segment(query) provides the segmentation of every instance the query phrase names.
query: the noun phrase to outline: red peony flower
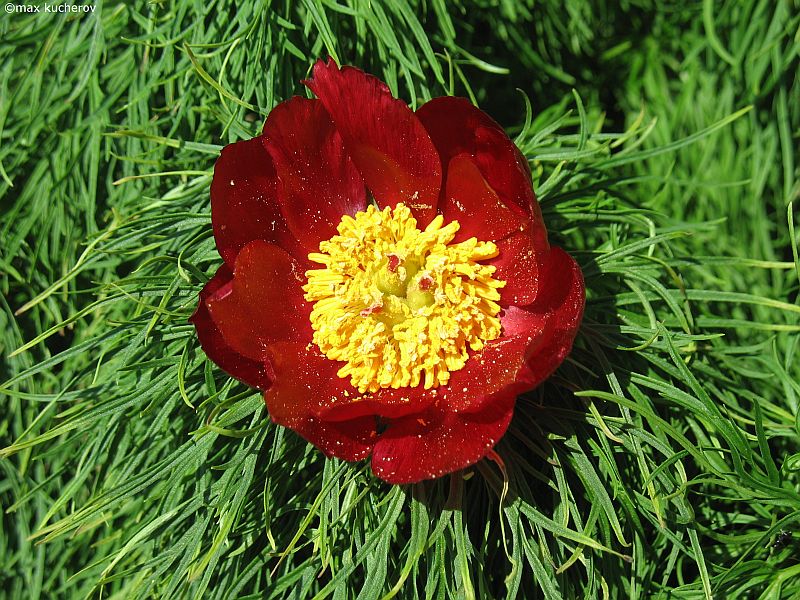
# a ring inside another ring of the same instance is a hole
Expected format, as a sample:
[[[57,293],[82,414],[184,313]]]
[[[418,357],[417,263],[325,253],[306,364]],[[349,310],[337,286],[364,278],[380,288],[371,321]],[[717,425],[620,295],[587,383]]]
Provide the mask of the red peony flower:
[[[550,246],[524,158],[499,125],[463,98],[434,98],[414,113],[375,77],[331,61],[315,63],[312,78],[304,82],[319,99],[291,98],[271,111],[260,137],[226,146],[217,162],[211,187],[212,221],[216,244],[224,263],[204,288],[192,319],[205,353],[232,376],[263,391],[271,419],[303,436],[327,455],[353,461],[371,456],[374,473],[390,483],[416,482],[467,467],[485,456],[506,432],[518,393],[534,388],[554,371],[571,349],[584,306],[584,286],[579,266],[563,250]]]

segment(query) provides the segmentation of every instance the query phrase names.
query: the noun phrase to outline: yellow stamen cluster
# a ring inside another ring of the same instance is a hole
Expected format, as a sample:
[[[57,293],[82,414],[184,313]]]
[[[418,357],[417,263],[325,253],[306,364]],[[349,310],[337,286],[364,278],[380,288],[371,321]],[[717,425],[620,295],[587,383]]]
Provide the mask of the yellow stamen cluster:
[[[442,215],[435,218],[420,232],[408,207],[399,203],[395,208],[378,209],[371,205],[365,211],[343,217],[338,227],[338,234],[320,244],[320,253],[309,253],[309,259],[325,267],[307,272],[308,281],[304,288],[306,300],[315,302],[310,318],[314,332],[313,341],[328,359],[345,362],[337,374],[343,378],[350,377],[352,385],[362,393],[385,388],[417,387],[422,381],[426,389],[448,384],[451,372],[462,369],[468,359],[468,349],[479,351],[486,342],[500,337],[499,291],[506,283],[492,278],[495,268],[478,262],[497,256],[498,250],[494,242],[481,242],[474,238],[458,243],[450,244],[460,226],[457,220],[444,225]]]

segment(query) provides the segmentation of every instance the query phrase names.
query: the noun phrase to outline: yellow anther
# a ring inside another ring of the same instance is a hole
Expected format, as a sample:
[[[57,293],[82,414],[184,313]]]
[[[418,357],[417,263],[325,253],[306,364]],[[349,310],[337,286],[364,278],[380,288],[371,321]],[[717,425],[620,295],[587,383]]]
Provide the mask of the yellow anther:
[[[496,244],[471,238],[461,243],[451,243],[461,225],[455,220],[446,225],[440,214],[421,232],[409,208],[399,203],[395,208],[378,209],[371,205],[365,211],[343,217],[337,229],[339,234],[320,244],[319,252],[309,253],[309,259],[326,267],[307,271],[308,282],[304,287],[305,299],[315,303],[310,318],[314,332],[313,341],[329,359],[344,362],[338,373],[362,393],[385,388],[415,387],[421,384],[428,389],[448,384],[451,373],[464,367],[469,357],[468,350],[478,351],[489,341],[500,337],[499,291],[506,283],[492,277],[496,268],[477,262],[498,256]]]

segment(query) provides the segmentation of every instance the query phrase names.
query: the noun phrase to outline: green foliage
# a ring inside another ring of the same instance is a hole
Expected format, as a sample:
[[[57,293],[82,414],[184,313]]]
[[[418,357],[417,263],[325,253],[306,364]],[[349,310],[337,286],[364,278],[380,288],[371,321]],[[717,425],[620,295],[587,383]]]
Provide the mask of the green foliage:
[[[800,187],[798,172],[800,8],[796,0],[707,1],[682,7],[643,0],[577,2],[309,0],[259,3],[183,0],[176,2],[98,4],[93,15],[4,14],[0,22],[0,213],[2,310],[0,314],[0,506],[0,593],[10,598],[548,598],[797,598],[800,594],[797,548],[800,513],[798,235],[794,223]],[[584,268],[588,297],[585,321],[572,356],[548,383],[521,398],[509,433],[497,447],[497,458],[438,481],[391,488],[372,477],[367,465],[328,461],[292,433],[270,424],[259,395],[228,379],[204,357],[187,322],[202,286],[219,262],[211,235],[208,190],[213,163],[221,145],[255,135],[272,106],[297,93],[315,57],[328,55],[371,71],[413,105],[443,93],[469,96],[511,131],[530,163],[552,241],[573,253]]]

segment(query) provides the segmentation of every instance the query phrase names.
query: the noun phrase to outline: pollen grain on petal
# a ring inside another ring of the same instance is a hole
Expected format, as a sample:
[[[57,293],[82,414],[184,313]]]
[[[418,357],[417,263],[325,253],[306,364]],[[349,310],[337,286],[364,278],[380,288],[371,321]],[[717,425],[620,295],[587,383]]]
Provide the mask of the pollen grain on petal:
[[[344,363],[337,373],[363,393],[381,389],[423,386],[428,389],[448,384],[450,373],[464,367],[471,351],[477,351],[501,335],[499,291],[506,283],[492,277],[495,267],[479,263],[498,255],[497,245],[472,238],[456,244],[451,243],[460,226],[456,220],[446,224],[441,216],[437,216],[420,232],[409,208],[400,202],[393,208],[377,209],[374,205],[352,216],[344,216],[337,229],[338,234],[320,244],[319,252],[308,254],[311,261],[325,267],[306,272],[308,280],[304,288],[306,301],[315,302],[310,317],[314,333],[313,340],[327,358]]]

